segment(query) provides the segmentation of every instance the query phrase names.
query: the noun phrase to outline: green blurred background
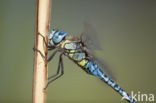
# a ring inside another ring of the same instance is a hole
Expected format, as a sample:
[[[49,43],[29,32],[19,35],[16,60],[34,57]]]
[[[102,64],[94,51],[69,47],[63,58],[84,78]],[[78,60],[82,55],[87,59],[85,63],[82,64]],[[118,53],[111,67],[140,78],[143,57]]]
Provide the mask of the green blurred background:
[[[58,28],[67,32],[72,35],[79,36],[83,29],[83,24],[84,20],[88,20],[95,28],[99,37],[99,41],[104,51],[97,51],[97,56],[102,58],[110,69],[113,71],[117,79],[118,84],[130,93],[132,89],[135,93],[139,92],[149,94],[149,93],[156,94],[156,84],[155,80],[156,66],[156,0],[113,0],[115,1],[107,0],[53,0],[52,5],[51,28]],[[35,28],[35,0],[0,0],[0,75],[0,103],[32,103],[32,91],[33,69],[33,52]],[[65,73],[62,78],[56,81],[48,87],[48,92],[47,103],[120,103],[121,97],[116,92],[96,78],[87,74],[71,61],[64,57]],[[49,75],[53,74],[56,72],[58,60],[58,54],[53,61],[49,65]],[[122,101],[122,103],[126,103],[128,102]]]

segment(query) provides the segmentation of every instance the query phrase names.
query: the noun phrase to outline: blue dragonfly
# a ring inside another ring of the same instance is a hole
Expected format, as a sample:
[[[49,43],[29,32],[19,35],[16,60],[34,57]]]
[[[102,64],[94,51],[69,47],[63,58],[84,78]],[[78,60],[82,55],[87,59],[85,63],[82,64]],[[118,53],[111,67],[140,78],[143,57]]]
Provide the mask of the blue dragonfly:
[[[41,54],[41,56],[45,58],[48,62],[52,60],[56,53],[60,52],[58,67],[56,74],[49,77],[48,78],[49,81],[46,87],[47,88],[50,83],[51,83],[62,76],[64,73],[63,59],[62,56],[64,55],[66,56],[81,68],[88,74],[92,75],[100,79],[117,92],[125,99],[129,102],[132,103],[136,103],[136,100],[135,100],[124,90],[115,82],[111,79],[110,78],[110,77],[114,78],[109,69],[105,68],[102,62],[93,55],[95,53],[90,53],[91,49],[95,49],[99,50],[101,49],[100,44],[98,41],[95,44],[95,39],[97,39],[95,35],[95,31],[90,24],[86,23],[85,22],[84,28],[85,26],[85,31],[81,34],[80,38],[71,36],[68,36],[66,32],[59,30],[51,30],[53,31],[49,33],[48,38],[48,43],[45,42],[45,39],[42,34],[38,34],[41,36],[42,36],[45,43],[49,51],[50,50],[54,50],[54,51],[51,56],[47,59],[44,56],[39,50],[35,49],[36,50]],[[104,71],[109,74],[109,77],[103,72]],[[98,67],[104,68],[104,70],[103,71]]]

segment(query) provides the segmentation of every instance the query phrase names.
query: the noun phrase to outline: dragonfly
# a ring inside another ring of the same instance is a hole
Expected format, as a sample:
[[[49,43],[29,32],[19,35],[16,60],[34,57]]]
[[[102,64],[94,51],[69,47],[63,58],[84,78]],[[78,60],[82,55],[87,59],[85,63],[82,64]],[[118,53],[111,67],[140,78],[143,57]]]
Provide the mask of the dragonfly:
[[[96,37],[93,31],[94,30],[90,31],[88,28],[89,26],[91,30],[92,29],[90,25],[86,23],[85,26],[86,31],[82,33],[80,37],[78,38],[79,37],[68,36],[66,32],[56,29],[55,31],[55,29],[50,32],[48,36],[48,43],[46,43],[45,38],[42,34],[39,33],[40,36],[42,36],[45,43],[49,51],[50,50],[55,50],[47,60],[45,57],[39,50],[35,49],[36,50],[41,54],[41,56],[45,58],[48,62],[52,60],[55,55],[59,52],[60,52],[59,59],[58,68],[56,74],[52,75],[53,76],[48,77],[49,82],[48,82],[46,87],[47,89],[48,85],[57,79],[61,77],[64,73],[63,59],[63,55],[66,56],[81,68],[88,74],[92,75],[100,79],[122,96],[122,98],[126,100],[130,103],[137,103],[135,99],[134,99],[124,90],[115,82],[108,76],[103,72],[101,68],[105,68],[103,66],[103,64],[100,69],[99,65],[102,63],[96,61],[100,61],[92,55],[94,53],[90,53],[91,47],[90,45],[92,45],[97,48],[95,49],[100,49],[100,47],[95,43],[92,41],[95,41]],[[88,45],[89,43],[90,40],[92,43],[93,44]],[[91,38],[91,34],[93,37],[95,38]],[[106,69],[106,71],[110,71],[108,70]],[[111,77],[113,77],[112,75]],[[88,38],[90,39],[87,39]]]

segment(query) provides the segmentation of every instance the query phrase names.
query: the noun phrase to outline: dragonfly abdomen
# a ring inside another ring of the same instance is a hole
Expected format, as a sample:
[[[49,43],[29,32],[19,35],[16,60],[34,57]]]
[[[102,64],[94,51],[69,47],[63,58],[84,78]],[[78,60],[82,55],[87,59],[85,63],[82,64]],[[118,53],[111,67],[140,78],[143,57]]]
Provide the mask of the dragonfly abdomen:
[[[122,89],[121,88],[120,86],[113,81],[106,75],[98,68],[97,64],[95,64],[91,61],[89,61],[86,65],[85,71],[90,74],[95,76],[102,80],[106,83],[116,91],[124,98],[122,99],[125,99],[131,103],[136,103],[136,101],[126,92]]]

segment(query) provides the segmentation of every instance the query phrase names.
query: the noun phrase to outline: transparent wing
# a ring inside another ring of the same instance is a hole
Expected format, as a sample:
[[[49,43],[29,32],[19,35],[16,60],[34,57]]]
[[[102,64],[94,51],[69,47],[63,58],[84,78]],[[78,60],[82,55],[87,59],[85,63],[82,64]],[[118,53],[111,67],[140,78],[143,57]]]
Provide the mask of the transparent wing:
[[[116,80],[116,78],[114,74],[108,67],[106,64],[107,63],[104,63],[102,59],[96,58],[94,55],[94,62],[97,63],[100,69],[113,80]]]
[[[86,45],[88,49],[97,50],[102,50],[102,48],[99,42],[97,33],[96,32],[96,31],[92,25],[85,21],[84,24],[84,29],[80,37],[81,41]]]
[[[99,51],[103,50],[99,42],[97,33],[96,32],[96,31],[92,25],[87,22],[84,22],[84,30],[80,37],[81,41],[84,43],[88,50],[87,51],[91,57],[91,58],[94,62],[98,64],[99,68],[105,73],[107,74],[105,75],[108,75],[111,79],[116,80],[116,79],[113,73],[106,65],[103,61],[102,59],[97,58],[95,54],[96,54],[95,51],[96,50],[101,50]]]

